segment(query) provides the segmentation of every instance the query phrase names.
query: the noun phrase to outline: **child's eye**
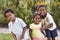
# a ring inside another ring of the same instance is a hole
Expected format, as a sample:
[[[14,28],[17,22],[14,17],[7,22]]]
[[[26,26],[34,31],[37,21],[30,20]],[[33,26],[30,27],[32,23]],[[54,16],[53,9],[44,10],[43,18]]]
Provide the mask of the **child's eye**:
[[[12,14],[8,15],[11,16],[11,15]]]
[[[44,9],[43,9],[39,11],[44,11]]]
[[[39,19],[41,18],[37,18],[35,19]]]

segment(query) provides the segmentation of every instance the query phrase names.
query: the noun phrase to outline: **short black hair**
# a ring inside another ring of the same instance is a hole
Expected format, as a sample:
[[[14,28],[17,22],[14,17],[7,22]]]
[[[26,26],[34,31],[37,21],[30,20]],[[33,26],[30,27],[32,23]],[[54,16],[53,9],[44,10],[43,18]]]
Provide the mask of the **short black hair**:
[[[46,5],[40,5],[36,8],[45,7],[46,9]]]
[[[38,15],[39,16],[41,17],[41,15],[37,13],[34,13],[33,18]]]
[[[4,11],[4,17],[6,17],[6,13],[11,12],[13,15],[14,13],[15,12],[11,9],[8,9]]]

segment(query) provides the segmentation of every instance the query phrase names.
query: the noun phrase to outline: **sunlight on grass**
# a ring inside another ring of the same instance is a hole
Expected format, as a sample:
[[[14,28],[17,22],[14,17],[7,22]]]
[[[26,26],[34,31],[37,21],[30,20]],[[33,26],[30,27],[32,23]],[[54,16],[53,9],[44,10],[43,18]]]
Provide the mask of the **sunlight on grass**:
[[[4,34],[0,33],[0,40],[13,40],[12,37],[12,35],[10,34]]]

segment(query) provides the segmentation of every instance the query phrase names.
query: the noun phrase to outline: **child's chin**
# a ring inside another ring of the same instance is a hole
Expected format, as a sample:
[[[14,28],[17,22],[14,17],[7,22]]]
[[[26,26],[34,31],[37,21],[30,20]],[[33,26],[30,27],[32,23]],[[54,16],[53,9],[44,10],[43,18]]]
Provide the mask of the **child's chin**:
[[[14,21],[12,19],[9,21]]]
[[[36,22],[36,24],[39,24],[39,22]]]

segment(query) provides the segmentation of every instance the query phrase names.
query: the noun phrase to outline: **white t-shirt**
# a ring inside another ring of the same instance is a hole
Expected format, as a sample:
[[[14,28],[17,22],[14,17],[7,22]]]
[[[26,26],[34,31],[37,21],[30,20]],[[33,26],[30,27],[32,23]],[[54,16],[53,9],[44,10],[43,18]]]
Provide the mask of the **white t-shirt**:
[[[16,35],[21,35],[23,30],[23,29],[26,25],[22,19],[18,18],[16,18],[14,23],[13,23],[10,21],[8,25],[9,27],[9,31],[14,33]]]
[[[53,26],[48,29],[50,30],[54,30],[56,27],[56,25],[52,17],[48,12],[44,20],[46,20],[50,23],[53,23]]]

